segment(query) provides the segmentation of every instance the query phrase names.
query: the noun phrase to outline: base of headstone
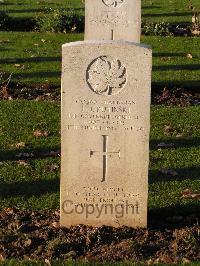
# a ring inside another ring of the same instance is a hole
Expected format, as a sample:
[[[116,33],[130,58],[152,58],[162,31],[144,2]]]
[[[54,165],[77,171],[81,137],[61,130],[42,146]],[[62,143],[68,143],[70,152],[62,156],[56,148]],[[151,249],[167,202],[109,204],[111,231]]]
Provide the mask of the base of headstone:
[[[124,41],[88,41],[71,43],[63,45],[62,86],[62,150],[61,173],[61,225],[67,227],[72,225],[83,224],[94,226],[108,225],[117,227],[124,225],[134,227],[147,227],[148,176],[149,148],[150,114],[150,101],[152,54],[151,50],[146,46]]]

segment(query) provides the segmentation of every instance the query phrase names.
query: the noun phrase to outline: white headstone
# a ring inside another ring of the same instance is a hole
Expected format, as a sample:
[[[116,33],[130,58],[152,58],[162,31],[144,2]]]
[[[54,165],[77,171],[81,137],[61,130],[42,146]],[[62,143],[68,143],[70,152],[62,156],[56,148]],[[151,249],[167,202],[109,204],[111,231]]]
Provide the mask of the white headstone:
[[[147,227],[148,171],[149,151],[150,103],[151,73],[151,50],[144,46],[128,42],[122,42],[112,41],[108,42],[100,41],[88,41],[67,44],[63,45],[62,65],[62,151],[61,174],[61,226],[69,226],[79,224],[85,224],[95,226],[107,225],[118,226]]]
[[[141,27],[141,0],[86,0],[85,11],[85,40],[125,40],[140,43]]]

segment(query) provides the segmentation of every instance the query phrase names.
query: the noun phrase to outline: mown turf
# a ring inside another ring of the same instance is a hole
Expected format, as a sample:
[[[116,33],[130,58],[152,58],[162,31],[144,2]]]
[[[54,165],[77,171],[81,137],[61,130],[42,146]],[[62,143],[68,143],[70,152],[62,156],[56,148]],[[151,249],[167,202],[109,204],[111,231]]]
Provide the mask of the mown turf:
[[[54,209],[59,208],[59,169],[52,169],[52,165],[60,166],[60,157],[48,157],[49,151],[58,151],[60,144],[60,107],[58,103],[17,101],[4,102],[0,101],[0,140],[1,149],[0,158],[0,194],[1,196],[0,207],[11,207],[13,206],[28,209]],[[195,107],[182,108],[170,107],[152,107],[151,120],[151,153],[149,197],[149,210],[166,210],[180,212],[184,208],[185,213],[197,210],[200,206],[200,202],[196,200],[184,200],[179,197],[185,188],[194,191],[200,191],[199,168],[200,162],[199,143],[200,129],[199,125],[200,113],[200,106]],[[17,164],[18,156],[21,153],[34,154],[34,157],[28,160],[27,166]],[[167,143],[174,143],[174,148],[159,150],[156,146],[163,141]],[[177,172],[177,176],[172,176],[159,173],[160,168],[172,169]],[[48,131],[50,133],[48,137],[41,137],[37,138],[32,134],[36,130]],[[22,148],[16,148],[16,143],[24,142],[27,146]],[[165,126],[170,126],[170,132],[165,130]]]
[[[60,103],[17,101],[0,101],[0,208],[9,207],[19,207],[23,209],[59,209],[59,196],[60,158],[56,156],[50,156],[52,151],[58,151],[60,147]],[[200,201],[193,199],[182,199],[181,194],[186,188],[196,192],[200,191],[199,167],[200,163],[200,129],[199,125],[200,117],[200,106],[184,108],[152,106],[151,119],[151,125],[149,191],[149,210],[164,215],[195,213],[200,212]],[[35,83],[51,83],[60,87],[61,53],[61,45],[65,43],[84,39],[82,34],[50,34],[10,32],[0,32],[0,72],[5,71],[12,74],[12,81],[24,83],[28,85]],[[199,38],[178,37],[174,38],[154,37],[143,37],[142,42],[152,45],[154,55],[153,62],[153,88],[167,86],[180,86],[192,88],[198,88],[200,84],[199,78],[200,74]],[[188,8],[188,1],[178,0],[142,0],[142,18],[145,23],[165,21],[171,23],[191,23],[192,13]],[[81,0],[68,1],[64,0],[5,0],[5,4],[0,4],[0,10],[4,10],[11,16],[17,18],[32,18],[49,8],[55,9],[60,8],[82,8]],[[45,265],[45,263],[21,262],[14,260],[0,262],[0,265]],[[49,131],[49,136],[36,138],[32,133],[36,130]],[[158,149],[157,145],[162,142],[173,143],[174,147],[166,149]],[[161,169],[169,169],[175,171],[176,175],[168,175],[161,173]],[[75,265],[69,262],[56,262],[51,265]],[[193,5],[200,9],[199,0],[193,0]],[[17,143],[25,142],[26,147],[17,148]],[[23,154],[29,155],[33,154],[33,158],[26,159]],[[189,265],[199,265],[199,262],[187,264]],[[193,58],[188,58],[186,54],[191,54]],[[123,262],[117,265],[127,265]],[[143,265],[138,263],[133,265]]]
[[[1,108],[0,114],[1,128],[0,136],[1,148],[0,162],[1,182],[0,194],[3,196],[1,203],[4,205],[15,206],[30,208],[54,208],[58,207],[59,199],[59,171],[49,171],[49,165],[59,165],[59,158],[48,158],[47,153],[58,150],[60,145],[59,125],[60,121],[60,117],[59,104],[39,103],[22,101],[24,102],[0,102]],[[15,161],[20,153],[33,153],[35,157],[27,167],[17,164]],[[50,135],[47,137],[37,138],[32,135],[37,130],[49,131]],[[22,149],[16,149],[12,144],[23,142],[28,146]]]
[[[60,85],[61,61],[61,47],[63,43],[83,40],[83,34],[48,34],[34,33],[0,32],[0,72],[4,71],[9,73],[13,73],[12,77],[12,81],[28,84],[37,83],[51,83],[58,86]],[[200,86],[200,82],[199,78],[200,74],[200,57],[199,53],[200,39],[198,38],[178,37],[143,37],[141,42],[151,45],[153,50],[153,70],[152,77],[153,87],[159,86],[163,87],[167,85],[187,87],[191,88]],[[188,53],[192,55],[192,59],[187,57]]]
[[[3,4],[0,3],[0,10],[3,10],[8,14],[13,17],[22,18],[32,18],[36,16],[39,13],[45,12],[50,9],[54,10],[57,9],[66,9],[73,8],[77,9],[84,8],[84,6],[81,2],[81,0],[52,0],[4,0],[5,3]]]
[[[192,13],[188,7],[189,6],[188,1],[178,0],[142,0],[142,18],[144,22],[159,22],[164,21],[172,23],[177,22],[178,24],[191,22],[192,17]],[[6,11],[10,16],[20,18],[30,18],[35,17],[38,12],[45,12],[48,8],[57,9],[61,9],[74,8],[79,9],[84,7],[81,0],[55,0],[57,1],[49,0],[5,0],[5,4],[0,4],[0,9]],[[193,0],[192,2],[196,9],[200,9],[200,5],[198,0]]]
[[[55,84],[60,85],[61,59],[61,48],[62,44],[79,40],[83,38],[83,36],[78,34],[53,34],[25,33],[16,33],[0,32],[0,39],[1,40],[0,47],[0,71],[5,71],[13,74],[12,80],[23,83],[31,83],[29,82],[41,83],[50,82]]]
[[[150,186],[149,208],[152,210],[157,208],[176,213],[176,212],[187,213],[187,211],[197,211],[198,202],[193,200],[183,200],[179,198],[183,190],[188,189],[195,191],[200,191],[199,167],[200,163],[200,151],[199,147],[200,143],[200,128],[199,124],[200,116],[199,107],[180,108],[164,107],[152,107],[151,120],[151,140],[150,144],[151,148],[150,172],[150,176],[149,180]],[[166,149],[156,149],[157,145],[162,142],[174,144],[174,148]],[[176,170],[177,176],[172,176],[159,173],[159,170],[164,169]]]
[[[184,23],[191,22],[192,18],[192,13],[190,9],[188,8],[189,6],[189,1],[187,0],[142,0],[142,15],[143,21],[148,22],[158,22],[163,21],[171,23],[176,23],[178,22],[180,24]],[[196,11],[200,9],[200,4],[198,0],[192,0],[193,6],[196,7]]]

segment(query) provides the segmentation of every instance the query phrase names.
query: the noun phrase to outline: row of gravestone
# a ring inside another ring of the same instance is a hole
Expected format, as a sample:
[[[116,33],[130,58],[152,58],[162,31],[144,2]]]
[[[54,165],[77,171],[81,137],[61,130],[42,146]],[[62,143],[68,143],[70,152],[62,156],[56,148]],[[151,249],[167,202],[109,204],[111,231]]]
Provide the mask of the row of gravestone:
[[[149,48],[140,44],[141,20],[141,0],[86,0],[86,6],[85,41],[65,44],[62,51],[62,148],[61,171],[61,226],[69,226],[79,224],[85,224],[95,226],[107,225],[118,226],[147,227],[148,177],[149,147],[150,113],[150,97],[152,54]]]

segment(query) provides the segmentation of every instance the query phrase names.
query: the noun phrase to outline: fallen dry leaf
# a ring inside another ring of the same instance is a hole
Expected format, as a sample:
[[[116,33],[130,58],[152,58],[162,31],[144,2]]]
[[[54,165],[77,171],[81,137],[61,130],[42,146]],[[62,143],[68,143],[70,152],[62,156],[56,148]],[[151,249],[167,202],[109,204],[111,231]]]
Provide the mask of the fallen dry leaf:
[[[26,146],[27,145],[23,142],[19,142],[19,143],[12,144],[11,147],[18,148],[22,148]]]
[[[176,135],[176,138],[180,138],[184,135],[180,133]]]
[[[193,57],[191,53],[188,53],[187,56],[187,58],[192,59]]]
[[[150,258],[147,262],[147,265],[153,265],[154,263],[155,262],[151,259]]]
[[[51,264],[49,260],[47,259],[45,259],[45,264],[48,264],[46,265],[51,266]]]
[[[53,213],[57,216],[60,217],[60,211],[57,211],[57,210]]]
[[[183,191],[181,195],[181,198],[194,199],[200,199],[200,193],[194,192],[188,189],[187,189]]]
[[[34,157],[34,154],[32,153],[20,153],[16,155],[16,157],[21,158],[30,158]]]
[[[11,208],[5,208],[4,211],[8,214],[13,214],[14,212],[15,211]]]
[[[51,227],[58,228],[60,227],[60,223],[58,222],[53,222],[52,225],[53,226]]]
[[[21,66],[20,64],[15,64],[14,66],[18,68],[22,67]]]
[[[28,163],[24,160],[19,160],[15,162],[18,164],[24,166],[28,166]]]
[[[0,43],[9,43],[11,41],[7,39],[8,40],[0,40]]]
[[[71,32],[73,32],[77,29],[76,25],[75,25],[71,28]]]
[[[24,244],[26,246],[24,247],[28,247],[32,244],[32,240],[31,239],[27,239]]]
[[[47,131],[45,131],[37,130],[33,132],[33,135],[36,137],[45,137],[49,136],[49,132]]]
[[[192,34],[196,36],[200,36],[200,30],[194,30],[193,29]]]
[[[24,69],[25,69],[25,65],[15,64],[14,66],[17,68]]]
[[[5,260],[5,259],[1,253],[0,255],[0,262],[6,261]]]
[[[173,176],[177,176],[179,174],[177,172],[171,169],[160,169],[159,171],[161,174]]]
[[[3,86],[0,90],[0,97],[4,99],[8,99],[12,96],[9,95],[8,88],[5,86]]]
[[[173,132],[173,129],[171,125],[165,125],[164,128],[164,132],[165,134],[169,134],[169,133]]]
[[[185,258],[183,258],[183,265],[190,264],[191,264],[191,261],[189,259]]]
[[[51,171],[55,171],[60,168],[59,167],[59,166],[55,164],[50,164],[52,165],[47,165],[47,170],[53,172]]]
[[[59,150],[57,151],[51,151],[47,153],[43,154],[46,156],[53,157],[60,157],[60,155],[61,151]]]
[[[170,148],[174,147],[174,144],[172,143],[168,143],[168,144],[163,142],[161,143],[160,143],[155,147],[160,148]]]

